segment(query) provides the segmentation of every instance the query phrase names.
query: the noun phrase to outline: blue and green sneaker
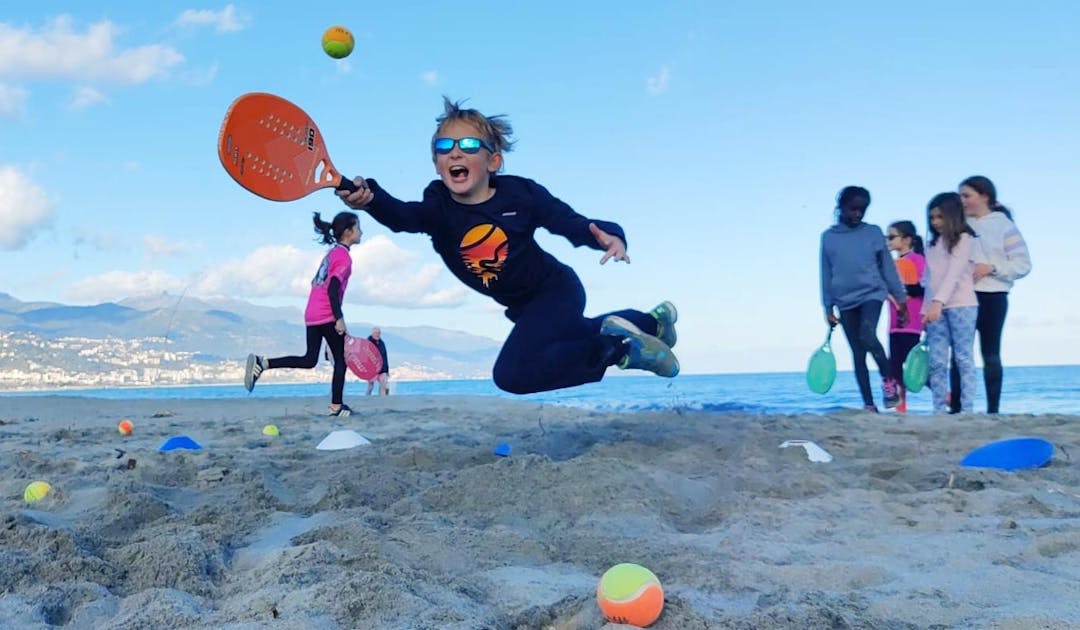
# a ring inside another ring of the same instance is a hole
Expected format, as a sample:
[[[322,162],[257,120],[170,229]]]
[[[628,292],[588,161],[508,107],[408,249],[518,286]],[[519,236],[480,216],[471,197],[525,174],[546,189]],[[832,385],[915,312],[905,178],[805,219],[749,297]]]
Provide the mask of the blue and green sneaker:
[[[650,371],[660,376],[671,378],[679,373],[679,363],[669,345],[657,337],[645,333],[631,322],[621,317],[612,315],[605,318],[602,323],[600,334],[622,337],[627,351],[617,365],[622,369],[640,369]]]

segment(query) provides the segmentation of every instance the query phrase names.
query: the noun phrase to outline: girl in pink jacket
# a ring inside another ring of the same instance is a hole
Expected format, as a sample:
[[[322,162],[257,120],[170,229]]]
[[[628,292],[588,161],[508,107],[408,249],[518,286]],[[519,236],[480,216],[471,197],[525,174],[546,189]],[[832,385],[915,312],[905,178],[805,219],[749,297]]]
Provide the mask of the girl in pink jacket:
[[[934,411],[941,414],[950,413],[948,402],[950,356],[957,366],[960,375],[961,387],[960,412],[973,413],[973,394],[976,383],[974,356],[975,325],[978,312],[978,303],[974,292],[972,253],[974,234],[965,219],[960,197],[956,192],[937,194],[928,205],[930,244],[926,257],[929,280],[929,290],[922,308],[922,319],[926,326],[930,360],[930,382]]]

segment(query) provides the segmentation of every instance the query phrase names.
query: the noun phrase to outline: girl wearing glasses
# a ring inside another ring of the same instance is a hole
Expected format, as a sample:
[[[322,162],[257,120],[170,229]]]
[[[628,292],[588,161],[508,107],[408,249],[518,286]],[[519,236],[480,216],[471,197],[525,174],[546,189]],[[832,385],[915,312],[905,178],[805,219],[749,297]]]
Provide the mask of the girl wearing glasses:
[[[974,232],[965,221],[960,195],[951,192],[936,195],[928,204],[928,215],[930,246],[926,257],[929,276],[929,300],[924,302],[922,309],[923,321],[926,325],[930,360],[930,372],[929,379],[935,413],[949,413],[949,373],[950,357],[958,366],[961,381],[960,400],[960,412],[972,413],[975,383],[974,342],[978,306],[973,285],[973,263]]]
[[[670,302],[663,302],[651,311],[623,310],[592,318],[584,317],[585,291],[575,272],[542,249],[533,236],[538,227],[564,237],[574,244],[604,251],[600,264],[612,260],[629,262],[623,229],[616,223],[585,218],[531,179],[498,174],[503,166],[503,154],[512,149],[510,122],[501,116],[487,116],[444,98],[444,105],[430,149],[438,179],[427,186],[420,201],[404,202],[392,196],[373,179],[355,178],[356,192],[338,192],[348,207],[366,210],[374,219],[396,232],[426,233],[448,269],[467,286],[499,302],[514,325],[493,367],[493,381],[506,392],[524,394],[564,388],[601,380],[608,366],[647,370],[664,377],[675,377],[680,366],[671,348],[675,345],[677,311]]]
[[[876,334],[883,301],[890,294],[901,307],[899,314],[900,321],[906,324],[907,296],[885,242],[884,235],[878,226],[862,222],[870,201],[870,193],[863,187],[847,186],[838,194],[836,211],[838,222],[823,233],[821,240],[821,290],[826,319],[831,326],[841,323],[853,355],[856,380],[867,411],[878,412],[870,387],[866,356],[870,354],[878,366],[882,379],[883,398],[886,408],[896,407],[900,400],[897,379],[891,368],[883,347]]]
[[[287,368],[313,369],[318,363],[318,353],[324,338],[333,358],[333,370],[329,416],[349,416],[353,410],[342,401],[346,367],[344,352],[344,337],[347,331],[341,307],[352,270],[352,260],[349,251],[350,246],[360,241],[362,234],[356,213],[344,211],[337,214],[331,222],[323,221],[316,211],[313,218],[315,232],[320,235],[318,240],[331,247],[323,259],[313,279],[305,312],[306,336],[306,355],[269,358],[253,354],[248,355],[245,377],[245,387],[250,393],[262,372],[270,369]]]
[[[922,282],[926,265],[922,238],[916,232],[915,225],[910,221],[896,221],[889,225],[886,236],[888,249],[897,253],[896,268],[908,298],[906,306],[906,322],[901,324],[899,310],[895,301],[890,300],[890,317],[889,354],[891,371],[896,380],[900,400],[896,408],[897,412],[903,413],[907,411],[906,398],[906,390],[902,378],[904,362],[909,352],[918,344],[922,331],[920,311],[923,303],[924,289]]]

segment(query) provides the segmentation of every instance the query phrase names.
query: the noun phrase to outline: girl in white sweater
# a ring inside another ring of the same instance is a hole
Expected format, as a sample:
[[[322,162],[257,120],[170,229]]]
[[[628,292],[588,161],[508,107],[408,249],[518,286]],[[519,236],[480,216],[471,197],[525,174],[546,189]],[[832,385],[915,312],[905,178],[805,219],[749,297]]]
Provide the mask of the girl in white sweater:
[[[1031,260],[1026,242],[1011,218],[1011,213],[997,199],[996,187],[986,176],[971,176],[961,182],[959,190],[968,224],[974,229],[978,246],[974,254],[974,286],[979,307],[976,327],[983,361],[988,413],[997,413],[999,409],[1003,378],[1001,354],[1001,339],[1008,306],[1008,294],[1015,280],[1025,276],[1031,271]],[[958,410],[963,386],[954,362],[951,380],[952,393],[951,406],[953,411]]]

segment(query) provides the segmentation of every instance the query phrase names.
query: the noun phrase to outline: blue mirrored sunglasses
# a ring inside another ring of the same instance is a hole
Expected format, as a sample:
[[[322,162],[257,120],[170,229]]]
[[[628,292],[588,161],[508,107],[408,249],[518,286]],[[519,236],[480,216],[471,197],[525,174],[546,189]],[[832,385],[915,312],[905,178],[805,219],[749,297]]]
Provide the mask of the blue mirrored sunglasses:
[[[467,154],[476,154],[481,148],[486,149],[491,153],[495,152],[493,147],[487,142],[479,138],[473,137],[465,137],[457,139],[446,137],[435,138],[433,144],[433,148],[436,153],[441,154],[447,154],[451,152],[456,144],[461,151]]]

